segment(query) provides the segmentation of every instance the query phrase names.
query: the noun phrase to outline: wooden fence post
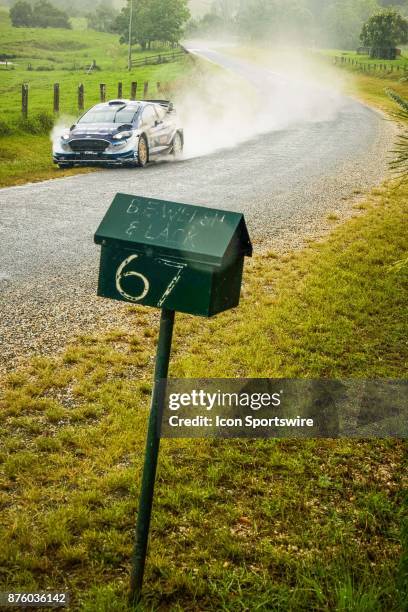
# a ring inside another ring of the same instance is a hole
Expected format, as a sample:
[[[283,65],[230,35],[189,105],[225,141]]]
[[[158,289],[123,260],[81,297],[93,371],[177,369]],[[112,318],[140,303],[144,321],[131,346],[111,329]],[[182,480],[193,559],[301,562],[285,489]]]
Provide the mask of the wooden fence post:
[[[137,82],[132,82],[131,85],[131,100],[136,100],[137,92]]]
[[[149,82],[147,81],[144,82],[144,87],[143,98],[146,99],[147,99],[149,86]]]
[[[82,111],[83,109],[84,111],[84,85],[81,83],[78,87],[78,110]]]
[[[28,112],[28,85],[29,84],[26,83],[22,84],[22,114],[24,118],[27,118]]]
[[[106,100],[106,84],[101,83],[100,86],[100,100],[101,102],[105,102]]]
[[[55,83],[54,86],[53,106],[53,112],[55,113],[59,113],[60,103],[60,94],[59,83]]]
[[[123,89],[122,82],[118,82],[118,98],[121,99],[123,95]]]

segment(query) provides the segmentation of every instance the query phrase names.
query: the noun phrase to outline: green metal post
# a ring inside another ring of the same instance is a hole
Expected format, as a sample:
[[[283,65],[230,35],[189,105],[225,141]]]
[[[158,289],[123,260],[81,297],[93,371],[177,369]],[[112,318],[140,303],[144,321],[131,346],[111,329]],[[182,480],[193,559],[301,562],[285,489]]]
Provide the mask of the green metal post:
[[[132,561],[132,567],[130,591],[130,604],[135,604],[140,600],[145,564],[152,505],[157,464],[159,451],[160,439],[158,433],[158,420],[160,416],[160,397],[159,380],[167,378],[174,322],[175,315],[174,311],[162,309],[160,328],[156,359],[153,390],[146,445],[145,458],[140,496],[136,529],[136,535]]]

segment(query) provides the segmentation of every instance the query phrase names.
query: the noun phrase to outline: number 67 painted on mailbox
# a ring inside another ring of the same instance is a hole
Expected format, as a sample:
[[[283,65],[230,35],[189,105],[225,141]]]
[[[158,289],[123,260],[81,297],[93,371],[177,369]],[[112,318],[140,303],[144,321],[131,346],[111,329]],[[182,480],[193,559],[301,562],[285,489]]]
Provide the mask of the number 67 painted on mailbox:
[[[95,235],[95,243],[102,245],[98,289],[99,296],[162,309],[153,391],[146,446],[146,452],[139,503],[131,581],[130,598],[132,603],[137,602],[141,595],[160,439],[159,434],[160,406],[159,381],[167,378],[175,311],[210,317],[239,304],[244,258],[252,255],[252,247],[243,215],[238,213],[117,193]]]
[[[130,264],[137,259],[140,261],[139,255],[134,254],[126,258],[119,266],[116,273],[116,289],[123,299],[128,301],[137,303],[144,299],[150,291],[151,286],[147,277],[140,272],[130,269]],[[186,267],[186,264],[168,261],[161,259],[155,259],[156,263],[165,265],[169,268],[177,269],[177,272],[166,288],[163,294],[157,303],[157,307],[161,308],[173,290],[180,278],[182,270]],[[134,282],[135,278],[142,280],[143,286],[140,293],[136,294],[127,293],[122,286],[126,279],[130,279]],[[161,276],[161,281],[165,277],[164,272]],[[159,279],[157,279],[157,287],[159,284]]]

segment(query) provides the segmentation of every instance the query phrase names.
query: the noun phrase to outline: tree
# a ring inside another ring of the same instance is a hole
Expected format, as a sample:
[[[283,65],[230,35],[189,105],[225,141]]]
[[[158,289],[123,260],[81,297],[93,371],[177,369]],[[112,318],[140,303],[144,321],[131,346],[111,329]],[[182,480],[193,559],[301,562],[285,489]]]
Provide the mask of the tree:
[[[311,11],[308,8],[303,0],[250,0],[241,2],[237,16],[237,24],[238,28],[245,37],[254,40],[269,39],[276,42],[277,40],[281,41],[294,40],[297,42],[307,39],[310,33],[313,20]]]
[[[388,9],[380,12],[374,15],[364,24],[360,37],[363,44],[371,48],[371,56],[379,58],[390,58],[390,50],[394,50],[397,44],[408,42],[408,20],[394,9]]]
[[[98,31],[107,32],[111,32],[115,31],[115,22],[118,15],[117,11],[114,10],[111,4],[104,0],[99,5],[94,12],[86,14],[88,28]]]
[[[10,8],[10,16],[11,22],[14,27],[28,27],[32,26],[33,20],[33,16],[32,9],[31,5],[23,0],[19,0]]]
[[[186,35],[189,37],[200,36],[217,36],[218,33],[224,33],[226,25],[222,17],[215,12],[214,11],[205,14],[199,19],[193,19],[188,22],[186,29]]]
[[[142,49],[149,48],[152,41],[156,41],[176,43],[180,40],[183,32],[183,27],[189,18],[190,14],[187,4],[188,0],[133,0],[133,5],[132,36],[132,44],[140,44]],[[128,35],[130,11],[130,1],[128,1],[127,6],[123,8],[115,23],[115,30],[121,34],[120,43],[128,43]]]
[[[325,35],[325,43],[336,48],[351,49],[359,46],[360,35],[362,26],[371,15],[377,12],[380,8],[376,0],[337,0],[329,5],[323,13],[323,20],[322,24]]]
[[[52,5],[48,0],[38,0],[33,8],[33,27],[44,28],[51,27],[58,28],[71,29],[71,25],[69,19],[68,14]]]
[[[33,7],[23,0],[19,0],[10,10],[10,15],[13,26],[18,27],[22,27],[45,28],[49,27],[71,29],[71,25],[67,13],[58,9],[47,0],[38,0]]]
[[[151,0],[150,5],[149,17],[151,21],[151,40],[155,40],[163,42],[177,43],[181,38],[183,34],[183,27],[191,15],[187,5],[188,0]]]
[[[132,34],[132,44],[140,44],[144,50],[145,49],[149,39],[149,29],[148,8],[149,0],[132,0],[128,1],[127,6],[123,8],[116,20],[114,25],[115,31],[121,34],[120,39],[120,43],[124,44],[128,43],[130,12],[130,1],[132,1],[133,5]]]

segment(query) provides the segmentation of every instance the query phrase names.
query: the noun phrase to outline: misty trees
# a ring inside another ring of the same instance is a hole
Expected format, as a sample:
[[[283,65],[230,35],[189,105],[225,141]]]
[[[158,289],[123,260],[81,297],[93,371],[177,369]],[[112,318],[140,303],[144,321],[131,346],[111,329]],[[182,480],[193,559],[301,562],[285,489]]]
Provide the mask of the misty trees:
[[[33,19],[32,9],[31,5],[23,0],[19,0],[11,7],[10,12],[10,16],[11,22],[14,27],[31,27]]]
[[[240,4],[239,10],[236,18],[238,29],[243,35],[253,40],[266,39],[272,39],[276,38],[292,40],[305,40],[311,29],[312,23],[312,14],[304,0],[248,0]]]
[[[340,48],[350,49],[358,46],[361,29],[365,21],[374,13],[379,10],[379,6],[376,0],[337,0],[328,4],[327,8],[323,11],[321,21],[323,32],[324,41],[327,45]]]
[[[49,27],[71,29],[71,25],[69,19],[68,14],[52,5],[48,0],[38,0],[33,7],[33,27],[45,28]]]
[[[408,11],[408,0],[213,0],[211,12],[191,24],[190,32],[211,35],[211,31],[228,31],[239,34],[245,38],[257,41],[275,41],[291,43],[315,44],[321,46],[351,49],[360,46],[360,35],[363,25],[373,15],[377,13],[387,5],[398,4],[400,12]]]
[[[371,48],[371,56],[377,58],[395,58],[395,45],[408,42],[408,20],[393,9],[388,9],[375,14],[364,24],[361,34],[361,39],[364,45]]]
[[[177,43],[180,39],[183,33],[183,27],[187,21],[190,15],[188,7],[188,0],[129,0],[126,7],[121,12],[116,21],[115,29],[121,34],[120,42],[124,43],[128,43],[128,35],[130,12],[130,1],[133,1],[132,38],[132,43],[141,45],[142,49],[149,48],[151,42],[155,41]]]
[[[45,28],[50,27],[70,29],[71,26],[68,15],[54,6],[47,0],[38,0],[33,7],[29,3],[19,0],[10,8],[10,16],[13,27],[24,27]]]
[[[88,27],[89,29],[93,29],[97,31],[108,32],[114,32],[116,19],[118,15],[118,12],[114,10],[111,3],[106,0],[102,0],[93,12],[88,13],[86,16]]]
[[[268,39],[299,43],[314,44],[343,48],[351,48],[359,46],[359,36],[364,22],[374,13],[381,9],[378,0],[231,0],[225,4],[220,4],[221,0],[217,0],[215,5],[218,15],[222,15],[221,6],[229,6],[236,30],[245,37],[254,40]]]

